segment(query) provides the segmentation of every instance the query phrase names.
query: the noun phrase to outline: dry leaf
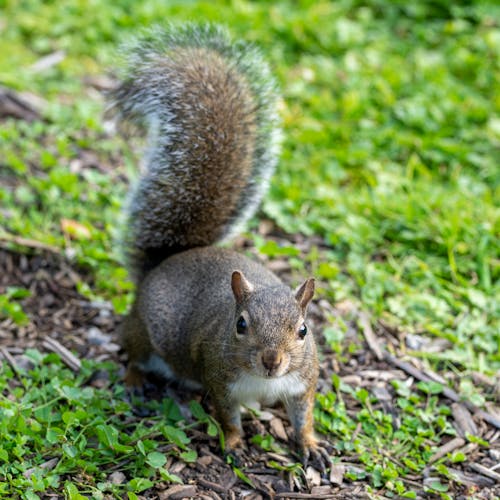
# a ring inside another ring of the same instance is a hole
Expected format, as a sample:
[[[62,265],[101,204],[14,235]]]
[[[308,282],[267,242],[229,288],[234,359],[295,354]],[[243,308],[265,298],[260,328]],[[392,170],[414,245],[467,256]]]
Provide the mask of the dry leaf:
[[[85,226],[81,224],[74,220],[62,218],[60,222],[62,231],[68,236],[73,239],[77,240],[86,239],[91,239],[91,233],[89,229]]]

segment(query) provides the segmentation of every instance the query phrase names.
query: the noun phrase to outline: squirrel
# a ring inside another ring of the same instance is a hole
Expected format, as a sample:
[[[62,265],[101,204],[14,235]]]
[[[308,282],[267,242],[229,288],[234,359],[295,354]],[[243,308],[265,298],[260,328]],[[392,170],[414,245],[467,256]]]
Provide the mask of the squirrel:
[[[305,323],[306,311],[314,292],[314,279],[307,279],[294,293],[266,268],[243,255],[216,245],[235,233],[255,211],[266,189],[276,164],[279,150],[276,83],[265,60],[255,46],[242,42],[233,42],[225,29],[213,24],[186,24],[153,29],[128,46],[128,64],[120,82],[111,93],[111,109],[121,123],[134,125],[145,132],[148,148],[145,157],[145,168],[130,196],[127,229],[124,243],[130,272],[136,283],[136,299],[122,325],[121,340],[129,359],[125,380],[129,386],[141,387],[145,373],[154,372],[201,386],[209,393],[225,437],[225,451],[230,452],[243,445],[240,412],[240,404],[257,401],[270,404],[281,401],[287,409],[304,462],[310,458],[329,464],[328,454],[313,431],[313,407],[319,368],[315,342]]]

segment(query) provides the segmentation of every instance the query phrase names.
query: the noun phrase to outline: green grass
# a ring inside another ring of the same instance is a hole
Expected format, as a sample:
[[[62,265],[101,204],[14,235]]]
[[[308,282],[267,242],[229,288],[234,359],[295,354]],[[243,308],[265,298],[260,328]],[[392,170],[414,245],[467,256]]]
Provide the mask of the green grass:
[[[262,212],[286,231],[320,236],[329,248],[313,249],[303,261],[294,250],[254,237],[259,249],[270,256],[287,255],[299,275],[314,274],[320,281],[320,294],[331,302],[349,300],[378,320],[406,332],[447,339],[449,347],[440,353],[416,352],[436,371],[459,373],[464,391],[480,403],[490,396],[471,386],[470,375],[474,370],[493,376],[500,368],[500,241],[499,237],[500,161],[500,10],[495,2],[391,2],[387,1],[211,2],[118,1],[15,2],[1,1],[0,82],[17,90],[34,92],[47,101],[43,122],[5,121],[0,128],[0,222],[4,232],[53,245],[90,271],[91,283],[80,283],[80,292],[112,301],[118,313],[126,311],[133,290],[121,265],[116,241],[119,212],[126,191],[125,178],[136,161],[124,142],[108,134],[102,122],[103,99],[88,81],[112,73],[117,45],[143,26],[164,20],[210,20],[227,24],[235,36],[258,42],[270,60],[283,89],[284,152]],[[113,425],[120,437],[122,424],[113,413],[130,411],[115,392],[112,401],[85,413],[75,399],[98,397],[93,389],[80,389],[82,379],[60,369],[58,386],[30,393],[29,386],[41,384],[56,359],[40,360],[14,393],[16,400],[1,398],[1,439],[13,439],[11,448],[0,451],[2,492],[34,498],[35,491],[65,488],[69,498],[78,498],[58,477],[117,460],[122,451],[109,443],[117,437],[95,429]],[[439,407],[435,394],[401,393],[397,403],[405,418],[397,437],[385,415],[370,409],[370,397],[356,391],[361,412],[354,418],[345,414],[342,395],[346,389],[334,381],[331,394],[319,397],[318,427],[335,438],[340,451],[366,456],[371,486],[405,494],[401,478],[410,471],[420,472],[442,434],[450,432],[446,408]],[[95,440],[90,450],[63,448],[58,466],[49,474],[22,474],[51,456],[50,448],[70,436]],[[119,446],[133,446],[139,457],[129,473],[140,482],[161,480],[161,470],[147,461],[158,445],[149,440],[144,452],[126,438]],[[25,321],[18,303],[24,292],[11,289],[0,297],[0,313]],[[348,356],[342,325],[332,325],[327,336],[340,356]],[[32,64],[57,50],[66,55],[57,65],[38,71]],[[397,465],[379,452],[384,448],[397,457],[403,447],[410,462]],[[88,230],[75,233],[62,229],[61,219],[75,220]],[[12,375],[6,369],[0,375],[4,395]],[[57,397],[68,407],[57,411],[50,404]],[[140,491],[140,486],[128,484],[118,491]],[[80,491],[95,494],[100,487],[94,484]],[[78,398],[65,394],[66,386],[78,391]],[[353,442],[351,438],[359,422],[363,430]],[[417,431],[423,434],[422,440],[407,441]],[[29,435],[35,442],[29,445],[22,435]]]
[[[104,494],[117,494],[127,490],[130,497],[152,486],[155,473],[165,481],[182,482],[179,478],[164,469],[167,456],[173,455],[187,462],[195,461],[198,454],[188,446],[190,441],[185,432],[187,427],[179,409],[169,398],[160,403],[154,402],[147,404],[157,414],[135,426],[132,432],[125,432],[124,419],[133,417],[131,407],[126,401],[123,384],[110,384],[116,381],[115,366],[85,362],[81,371],[77,376],[64,367],[56,355],[41,355],[38,351],[30,350],[25,353],[32,366],[30,370],[17,373],[18,382],[15,387],[7,381],[15,375],[10,369],[4,371],[0,384],[3,393],[7,391],[15,397],[16,403],[2,394],[0,401],[2,416],[0,427],[0,493],[10,498],[17,494],[29,499],[38,498],[37,493],[49,490],[63,491],[67,498],[80,499],[80,494],[102,499]],[[106,388],[83,387],[85,381],[98,369],[107,370],[112,376]],[[110,469],[128,473],[132,479],[121,485],[113,484],[108,479]],[[192,408],[199,421],[211,425],[210,434],[216,432],[214,425],[198,404],[193,403]],[[63,478],[68,476],[76,476],[74,482]],[[135,454],[135,460],[128,459],[131,453]]]

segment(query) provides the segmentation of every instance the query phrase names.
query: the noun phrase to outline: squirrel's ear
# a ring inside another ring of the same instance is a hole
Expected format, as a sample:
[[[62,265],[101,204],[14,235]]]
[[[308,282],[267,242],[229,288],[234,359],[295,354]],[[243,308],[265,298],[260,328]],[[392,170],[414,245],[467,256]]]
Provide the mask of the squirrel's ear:
[[[297,291],[295,297],[299,304],[304,314],[307,307],[313,296],[315,287],[315,282],[313,278],[310,278],[305,281]]]
[[[253,285],[245,278],[244,274],[240,271],[234,271],[232,274],[231,286],[237,303],[242,303],[254,289]]]

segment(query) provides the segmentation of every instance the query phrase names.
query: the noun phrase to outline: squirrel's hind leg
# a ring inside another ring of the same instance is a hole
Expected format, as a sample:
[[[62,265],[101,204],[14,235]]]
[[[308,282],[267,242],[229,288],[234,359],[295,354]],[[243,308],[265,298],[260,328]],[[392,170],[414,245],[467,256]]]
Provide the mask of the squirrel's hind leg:
[[[153,353],[153,349],[148,336],[145,326],[137,314],[135,304],[129,313],[125,318],[121,326],[120,337],[121,344],[127,353],[129,357],[127,369],[124,379],[126,385],[130,388],[141,389],[146,381],[145,373],[143,368]]]

